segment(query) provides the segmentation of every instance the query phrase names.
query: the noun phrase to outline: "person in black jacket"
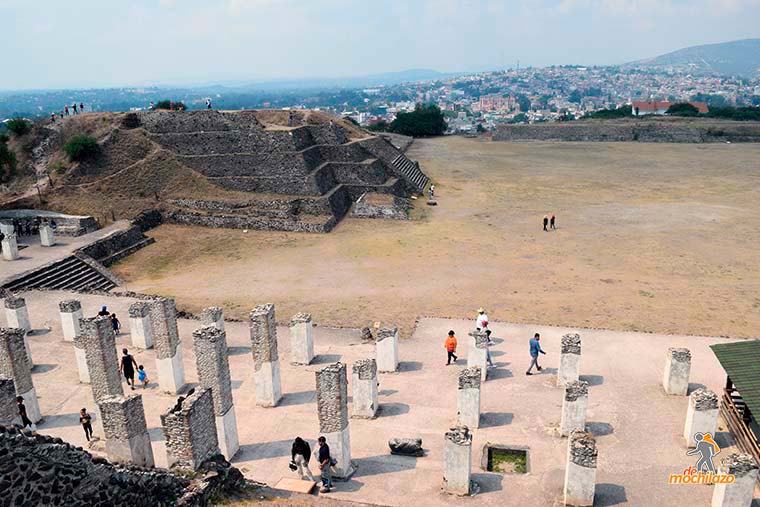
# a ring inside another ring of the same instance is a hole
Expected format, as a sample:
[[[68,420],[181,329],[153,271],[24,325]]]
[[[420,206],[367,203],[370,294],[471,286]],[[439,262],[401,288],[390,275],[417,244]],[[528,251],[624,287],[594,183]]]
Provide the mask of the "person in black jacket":
[[[321,471],[322,488],[320,490],[321,493],[327,493],[331,491],[332,485],[332,473],[331,469],[332,463],[332,459],[329,447],[324,436],[320,436],[318,439],[318,443],[319,447],[318,454],[319,467]]]
[[[296,466],[300,480],[304,480],[304,468],[306,473],[306,477],[311,481],[314,482],[314,478],[308,464],[309,464],[311,453],[310,445],[300,437],[296,437],[292,446],[291,453],[292,461]]]

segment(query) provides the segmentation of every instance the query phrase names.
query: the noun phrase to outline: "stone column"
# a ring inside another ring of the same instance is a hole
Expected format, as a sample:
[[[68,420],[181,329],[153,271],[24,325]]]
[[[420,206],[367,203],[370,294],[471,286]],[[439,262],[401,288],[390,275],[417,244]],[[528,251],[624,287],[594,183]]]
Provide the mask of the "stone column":
[[[30,368],[34,367],[34,364],[29,343],[28,335],[32,330],[25,300],[23,297],[10,296],[5,298],[4,303],[8,328],[16,328],[24,330],[24,345],[29,360]]]
[[[0,377],[0,426],[9,426],[22,423],[18,412],[18,408],[16,400],[16,390],[14,381],[10,378]]]
[[[19,253],[16,235],[12,233],[10,234],[6,233],[4,238],[1,243],[3,258],[8,261],[12,261],[19,258]]]
[[[153,336],[153,327],[151,322],[150,309],[150,304],[143,301],[139,301],[130,305],[128,310],[129,318],[129,325],[132,343],[133,346],[145,350],[152,348],[154,343]]]
[[[201,464],[219,453],[218,441],[214,416],[214,405],[211,390],[198,387],[194,393],[186,398],[180,397],[176,405],[160,416],[166,441],[167,460],[170,467],[175,467],[193,470],[197,470]]]
[[[689,448],[695,448],[697,444],[695,438],[695,433],[709,433],[715,436],[719,412],[719,400],[717,394],[706,388],[699,388],[692,393],[689,397],[689,402],[684,429],[684,437]]]
[[[53,228],[51,226],[49,223],[45,223],[40,226],[39,231],[40,236],[41,246],[45,247],[49,247],[54,246],[56,242]]]
[[[201,314],[200,318],[201,322],[204,327],[211,325],[215,326],[218,330],[224,331],[225,329],[223,314],[223,308],[214,306],[210,307],[204,308]]]
[[[352,369],[352,406],[351,417],[356,418],[375,418],[378,410],[378,394],[377,365],[375,359],[362,359],[355,362]]]
[[[565,505],[577,507],[593,507],[595,491],[597,459],[598,455],[594,434],[580,430],[574,430],[568,440],[567,462],[565,474],[564,489],[564,501]]]
[[[232,393],[228,354],[228,350],[225,332],[212,324],[193,331],[193,340],[199,383],[201,387],[211,390],[219,446],[222,454],[230,461],[239,449],[238,431]]]
[[[256,404],[265,407],[273,407],[277,405],[282,397],[275,316],[275,308],[273,304],[258,305],[250,314],[250,331],[254,369],[254,379],[256,399]]]
[[[579,334],[564,334],[561,340],[560,364],[557,376],[557,387],[563,387],[571,382],[579,380],[579,376],[581,353],[581,338]]]
[[[121,396],[109,396],[100,400],[98,406],[101,416],[106,441],[105,448],[109,461],[116,463],[131,464],[146,467],[154,467],[154,459],[150,438],[147,427],[141,394],[136,394],[127,397]]]
[[[458,381],[458,399],[457,426],[465,426],[471,429],[475,429],[479,428],[480,413],[480,405],[481,369],[476,366],[466,368],[460,371]]]
[[[588,383],[584,381],[574,381],[566,385],[564,394],[560,427],[560,436],[568,436],[575,430],[585,430],[586,413],[588,401]]]
[[[184,366],[182,359],[182,347],[178,334],[175,303],[173,299],[160,297],[154,299],[150,304],[149,314],[153,335],[159,386],[163,392],[174,394],[180,393],[185,384]]]
[[[376,359],[378,371],[383,372],[395,372],[398,368],[398,331],[396,327],[383,327],[378,330],[375,337],[376,345]]]
[[[96,403],[99,403],[106,398],[124,395],[121,376],[118,369],[119,361],[116,350],[115,337],[109,317],[100,316],[80,320],[81,332],[75,339],[75,347],[84,351],[85,361],[88,376]],[[80,368],[80,382],[84,374]]]
[[[354,467],[351,460],[350,439],[347,400],[347,379],[346,366],[340,362],[330,365],[316,372],[317,403],[320,432],[325,438],[330,449],[331,455],[337,462],[334,468],[334,477],[346,480],[354,473]]]
[[[445,433],[444,448],[443,488],[445,492],[458,495],[469,495],[470,491],[472,435],[466,426],[456,426]]]
[[[291,318],[290,323],[291,361],[293,364],[308,365],[314,358],[313,329],[312,318],[310,314],[306,313],[299,313]]]
[[[472,338],[469,342],[469,347],[467,361],[468,367],[478,367],[481,371],[481,380],[482,382],[486,381],[487,373],[487,347],[488,337],[486,333],[478,330],[468,333]]]
[[[663,381],[663,386],[666,393],[670,395],[678,395],[683,396],[687,395],[688,389],[690,369],[691,357],[690,351],[685,348],[669,348],[667,353]]]
[[[83,313],[80,301],[76,300],[65,300],[58,303],[62,327],[64,341],[74,342],[76,336],[81,333],[80,321],[83,317]]]
[[[717,474],[729,474],[735,476],[732,484],[721,483],[715,484],[711,503],[712,507],[750,507],[753,501],[755,485],[758,478],[758,464],[749,454],[741,453],[733,453],[722,459]]]
[[[12,379],[15,386],[16,396],[22,396],[30,420],[35,423],[42,420],[36,393],[32,379],[30,361],[24,345],[24,339],[25,333],[23,329],[11,328],[0,328],[0,377]]]

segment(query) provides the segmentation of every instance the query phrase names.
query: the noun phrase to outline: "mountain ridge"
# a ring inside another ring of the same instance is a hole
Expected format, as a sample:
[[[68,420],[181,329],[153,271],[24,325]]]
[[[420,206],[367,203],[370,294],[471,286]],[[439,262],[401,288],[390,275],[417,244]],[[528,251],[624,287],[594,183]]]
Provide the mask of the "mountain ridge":
[[[623,67],[647,67],[658,68],[669,67],[698,74],[713,74],[732,75],[746,77],[760,77],[760,38],[751,38],[719,43],[691,46],[650,58],[626,63]]]

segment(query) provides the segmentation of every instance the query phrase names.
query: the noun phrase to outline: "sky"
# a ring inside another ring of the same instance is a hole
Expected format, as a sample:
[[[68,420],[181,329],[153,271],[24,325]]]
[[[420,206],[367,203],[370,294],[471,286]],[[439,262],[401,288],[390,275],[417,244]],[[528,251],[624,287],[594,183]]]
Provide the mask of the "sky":
[[[0,89],[28,89],[200,84],[234,80],[257,81],[319,77],[352,77],[422,68],[448,72],[466,72],[514,67],[519,59],[521,66],[563,64],[617,64],[653,56],[693,45],[760,37],[760,0],[196,0],[0,0],[0,54],[3,60]]]

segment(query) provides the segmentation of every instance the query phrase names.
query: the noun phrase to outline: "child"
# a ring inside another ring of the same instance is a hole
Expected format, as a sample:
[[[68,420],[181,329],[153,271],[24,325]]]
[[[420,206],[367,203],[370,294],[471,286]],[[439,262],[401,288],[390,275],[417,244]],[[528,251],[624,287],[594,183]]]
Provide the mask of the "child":
[[[445,342],[445,347],[447,351],[448,356],[448,360],[446,364],[447,366],[451,364],[451,360],[453,359],[456,364],[457,358],[456,353],[457,341],[454,330],[449,330],[448,337]]]
[[[117,317],[115,313],[114,313],[112,314],[111,315],[111,321],[113,330],[116,335],[120,335],[120,322]]]
[[[87,441],[91,441],[92,435],[91,416],[87,413],[86,408],[81,408],[80,413],[79,420],[83,427]]]
[[[148,386],[149,380],[145,371],[143,365],[138,365],[138,380],[142,383],[143,387],[144,388]]]

